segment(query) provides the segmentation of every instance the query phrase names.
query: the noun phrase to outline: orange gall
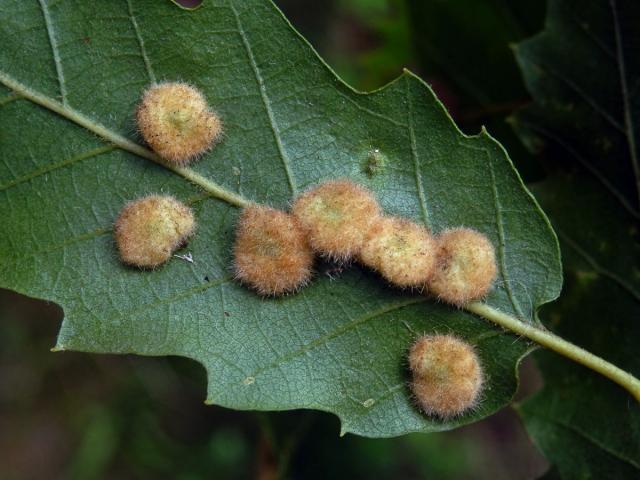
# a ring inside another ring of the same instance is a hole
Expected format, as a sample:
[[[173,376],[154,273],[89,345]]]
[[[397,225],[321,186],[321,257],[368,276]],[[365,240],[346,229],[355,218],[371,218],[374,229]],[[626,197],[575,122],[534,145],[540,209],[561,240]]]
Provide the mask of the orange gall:
[[[114,225],[114,234],[121,260],[127,264],[144,268],[154,268],[166,262],[177,248],[181,246],[195,232],[196,223],[191,209],[171,196],[159,195],[151,195],[128,203],[122,210]]]
[[[177,82],[168,82],[154,85],[145,92],[136,112],[138,127],[145,141],[158,155],[171,164],[179,166],[184,166],[208,150],[220,136],[222,132],[222,126],[220,118],[210,109],[205,98],[201,92],[188,84]]]
[[[391,283],[400,287],[423,287],[431,277],[436,263],[436,241],[427,229],[406,219],[395,217],[380,217],[370,229],[359,256],[362,263],[376,270]]]
[[[446,419],[459,415],[476,406],[483,386],[483,371],[476,352],[470,344],[452,335],[425,335],[416,341],[409,352],[409,364],[412,374],[412,390],[417,403],[426,414]]]
[[[370,191],[346,179],[325,182],[301,194],[293,203],[292,212],[308,236],[312,248],[317,252],[331,259],[341,261],[347,261],[360,252],[368,231],[381,214],[381,210],[376,199]]]
[[[314,256],[302,231],[293,216],[284,212],[264,206],[252,205],[243,210],[237,227],[234,251],[234,268],[236,278],[263,296],[278,295],[297,290],[311,279]]]
[[[442,300],[453,305],[461,306],[471,301],[477,300],[485,296],[491,288],[497,272],[495,253],[493,245],[486,236],[474,230],[466,228],[457,228],[442,232],[438,237],[437,263],[434,274],[428,285],[432,293]]]

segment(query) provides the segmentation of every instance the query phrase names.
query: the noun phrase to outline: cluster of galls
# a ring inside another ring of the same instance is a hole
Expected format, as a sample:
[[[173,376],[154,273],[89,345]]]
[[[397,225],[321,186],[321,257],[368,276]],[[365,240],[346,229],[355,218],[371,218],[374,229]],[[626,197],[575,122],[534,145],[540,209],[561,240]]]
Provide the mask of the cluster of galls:
[[[422,226],[403,218],[384,215],[372,192],[347,180],[336,180],[324,183],[301,194],[294,200],[290,214],[266,207],[250,206],[244,210],[238,227],[235,250],[235,269],[237,278],[263,295],[278,295],[296,290],[309,282],[315,253],[336,261],[346,262],[354,259],[377,271],[392,284],[402,288],[414,288],[427,291],[448,303],[460,306],[483,297],[490,289],[496,274],[495,254],[492,244],[483,234],[468,228],[448,229],[436,236]],[[482,367],[472,346],[450,334],[421,337],[411,348],[409,362],[413,377],[411,385],[416,401],[425,413],[446,419],[461,414],[477,404],[483,383]]]
[[[366,189],[348,180],[337,180],[326,182],[299,195],[294,201],[291,214],[258,205],[248,206],[242,214],[238,227],[235,251],[235,272],[238,279],[262,295],[279,295],[296,290],[310,281],[314,252],[336,261],[346,262],[355,259],[378,272],[391,283],[402,288],[425,289],[444,301],[459,306],[484,296],[490,288],[496,273],[494,249],[487,238],[474,230],[463,228],[448,230],[435,237],[425,228],[406,219],[384,215],[375,197]],[[202,93],[186,83],[168,82],[152,86],[144,94],[137,110],[138,128],[149,146],[167,162],[176,166],[183,166],[209,149],[222,134],[221,120],[209,107]],[[151,269],[165,262],[178,247],[192,234],[195,223],[189,209],[170,197],[151,196],[128,205],[116,223],[116,237],[123,262]],[[190,218],[189,228],[174,226],[167,218],[178,219]],[[147,239],[134,246],[136,238]]]
[[[299,195],[294,201],[290,213],[259,205],[244,208],[238,223],[234,251],[234,269],[237,279],[263,296],[274,296],[296,291],[308,283],[312,274],[315,253],[340,263],[356,260],[378,272],[393,285],[427,291],[448,303],[459,306],[482,297],[489,291],[496,274],[495,254],[491,242],[479,232],[466,228],[446,230],[435,236],[424,227],[403,218],[386,216],[370,191],[348,180],[336,180],[326,182]],[[178,167],[183,166],[209,149],[222,134],[221,120],[209,108],[202,94],[191,86],[181,83],[163,83],[152,87],[145,93],[137,111],[139,129],[147,144],[168,163]],[[423,336],[412,347],[408,360],[413,374],[412,389],[418,403],[426,413],[446,418],[462,413],[476,404],[483,382],[482,370],[476,354],[470,345],[450,335]],[[124,263],[143,268],[155,268],[168,261],[175,250],[185,243],[194,232],[196,224],[192,211],[172,196],[151,195],[129,203],[124,207],[115,224],[114,232],[121,259]]]
[[[139,130],[146,143],[167,163],[176,167],[184,166],[211,148],[222,132],[221,120],[209,107],[201,92],[188,84],[177,82],[167,82],[154,85],[145,92],[137,109],[136,117]],[[114,225],[114,233],[121,260],[127,264],[147,269],[158,267],[170,259],[174,251],[184,244],[195,231],[196,223],[190,208],[169,195],[150,195],[129,203],[124,207]]]
[[[496,274],[495,254],[491,242],[482,234],[472,229],[462,228],[447,230],[436,236],[422,226],[403,218],[384,215],[372,192],[347,180],[337,180],[326,182],[301,194],[294,200],[291,214],[255,206],[248,207],[243,214],[238,231],[236,250],[236,271],[238,278],[262,294],[277,295],[298,289],[309,281],[314,252],[336,261],[346,262],[354,259],[377,271],[387,280],[398,287],[424,289],[446,302],[460,306],[482,297],[489,291]],[[250,251],[253,263],[262,265],[260,273],[251,274],[244,260]],[[287,228],[274,228],[287,218]],[[265,272],[273,273],[265,277]]]

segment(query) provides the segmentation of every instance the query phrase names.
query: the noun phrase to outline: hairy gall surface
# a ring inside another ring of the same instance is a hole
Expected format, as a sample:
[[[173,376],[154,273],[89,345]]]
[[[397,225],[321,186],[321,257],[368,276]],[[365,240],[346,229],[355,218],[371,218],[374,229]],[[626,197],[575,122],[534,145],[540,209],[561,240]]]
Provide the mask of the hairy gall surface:
[[[305,285],[311,278],[314,256],[303,232],[292,215],[269,207],[253,205],[243,209],[237,228],[234,252],[235,262],[234,267],[236,278],[262,295],[279,295],[296,290]]]
[[[459,415],[476,405],[482,388],[484,375],[477,355],[470,344],[452,335],[425,335],[416,341],[409,352],[409,365],[413,375],[411,387],[416,400],[421,409],[427,414],[437,416],[445,419]]]
[[[395,217],[380,217],[371,228],[367,236],[359,256],[363,264],[377,271],[386,279],[393,284],[400,287],[424,287],[432,275],[436,261],[436,241],[427,229],[406,219]]]
[[[157,195],[151,195],[129,203],[122,210],[114,225],[114,234],[121,260],[127,264],[144,268],[154,268],[166,262],[175,250],[183,244],[195,231],[196,223],[191,209],[171,196]]]
[[[432,293],[445,302],[460,306],[483,297],[488,293],[496,276],[497,271],[494,247],[486,236],[474,230],[467,228],[457,228],[442,232],[438,237],[437,265],[433,276],[428,286]]]
[[[365,188],[345,179],[340,179],[323,183],[301,194],[294,202],[292,210],[293,214],[307,234],[312,248],[317,252],[329,258],[339,261],[347,261],[359,253],[370,228],[379,218],[381,214],[380,206],[372,193]]]
[[[138,127],[145,141],[161,157],[172,164],[183,166],[207,151],[220,136],[222,132],[222,126],[220,118],[210,109],[202,93],[194,87],[184,83],[172,82],[158,84],[151,87],[145,92],[137,111],[137,119]]]

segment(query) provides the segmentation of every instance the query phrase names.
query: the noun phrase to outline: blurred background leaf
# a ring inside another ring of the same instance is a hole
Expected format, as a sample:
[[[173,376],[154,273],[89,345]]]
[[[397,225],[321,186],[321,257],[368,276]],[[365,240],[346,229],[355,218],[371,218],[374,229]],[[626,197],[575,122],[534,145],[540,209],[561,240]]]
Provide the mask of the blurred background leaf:
[[[639,182],[637,143],[640,138],[640,59],[638,55],[640,4],[632,0],[604,1],[550,0],[544,31],[518,45],[516,51],[526,82],[535,102],[514,114],[512,121],[523,141],[540,159],[549,173],[548,179],[532,188],[555,227],[561,243],[566,284],[561,299],[543,310],[542,319],[552,330],[638,376],[640,372],[640,359],[637,354],[640,334],[640,246],[638,206]],[[587,370],[547,352],[539,352],[535,355],[545,382],[544,389],[521,404],[519,411],[529,432],[554,467],[552,474],[557,478],[638,478],[640,474],[640,407],[622,389]]]
[[[512,45],[541,29],[546,2],[538,0],[455,0],[407,0],[412,27],[412,37],[416,50],[421,73],[429,79],[455,119],[464,131],[474,133],[484,126],[504,145],[525,181],[541,180],[543,174],[536,160],[529,154],[506,121],[506,117],[514,110],[528,103],[530,99],[512,52]]]

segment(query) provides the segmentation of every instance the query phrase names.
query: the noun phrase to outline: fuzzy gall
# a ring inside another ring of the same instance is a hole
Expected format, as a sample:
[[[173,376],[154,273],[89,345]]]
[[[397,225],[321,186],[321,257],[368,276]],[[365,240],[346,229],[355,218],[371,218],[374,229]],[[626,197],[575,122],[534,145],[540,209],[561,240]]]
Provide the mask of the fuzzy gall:
[[[314,256],[304,234],[294,217],[287,213],[266,206],[252,205],[243,210],[238,223],[234,251],[234,268],[236,278],[263,296],[280,295],[298,290],[311,279]]]
[[[296,198],[293,204],[292,212],[308,236],[312,248],[317,252],[328,258],[338,261],[348,261],[360,252],[367,234],[372,225],[377,221],[381,214],[380,206],[372,193],[365,188],[345,179],[340,179],[326,182],[308,190]]]
[[[185,83],[177,82],[167,82],[154,85],[144,93],[136,114],[139,131],[146,142],[159,156],[172,165],[184,166],[208,150],[221,135],[222,131],[222,124],[220,118],[210,109],[204,96],[198,89]]]
[[[163,195],[150,195],[128,203],[121,211],[114,225],[114,234],[121,260],[127,264],[144,268],[154,268],[166,262],[177,248],[181,246],[195,232],[196,223],[191,209],[171,196]]]
[[[412,375],[411,387],[416,401],[420,408],[427,414],[446,419],[457,416],[476,406],[482,389],[484,378],[482,367],[475,351],[470,344],[452,335],[425,335],[417,340],[411,348],[409,355],[409,364]]]
[[[378,219],[370,229],[359,256],[363,264],[377,271],[387,280],[396,286],[422,288],[431,277],[435,266],[436,241],[427,229],[406,219],[386,216]]]
[[[468,302],[480,299],[488,293],[496,276],[497,270],[494,247],[486,236],[472,229],[466,228],[457,228],[442,232],[438,237],[437,264],[433,275],[428,285],[430,291],[443,301],[458,306],[462,306]]]

